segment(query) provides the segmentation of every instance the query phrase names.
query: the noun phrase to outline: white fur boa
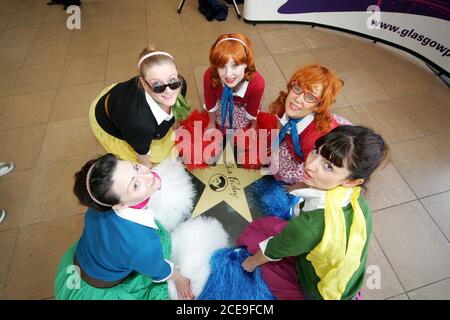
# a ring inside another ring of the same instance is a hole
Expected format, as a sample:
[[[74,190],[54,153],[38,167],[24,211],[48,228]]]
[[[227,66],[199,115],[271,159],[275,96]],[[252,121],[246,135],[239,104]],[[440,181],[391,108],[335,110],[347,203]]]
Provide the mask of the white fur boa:
[[[152,168],[161,178],[161,189],[153,194],[149,203],[149,207],[155,215],[155,217],[164,227],[168,232],[172,231],[178,224],[185,220],[190,218],[193,208],[193,203],[196,193],[190,176],[185,170],[184,166],[180,161],[169,158]]]
[[[222,225],[217,219],[210,217],[204,217],[200,216],[191,220],[182,223],[171,233],[172,245],[172,252],[171,261],[179,268],[180,274],[191,280],[191,286],[194,296],[197,297],[202,291],[210,274],[210,259],[212,255],[217,249],[224,248],[229,246],[229,237]],[[169,279],[168,286],[170,299],[174,300],[178,299],[177,291],[173,281]]]

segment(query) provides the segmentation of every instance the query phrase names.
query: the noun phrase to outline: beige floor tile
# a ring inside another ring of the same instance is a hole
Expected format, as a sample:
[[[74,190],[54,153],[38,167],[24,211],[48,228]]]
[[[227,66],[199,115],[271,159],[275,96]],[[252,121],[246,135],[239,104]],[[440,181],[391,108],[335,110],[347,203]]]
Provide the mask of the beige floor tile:
[[[16,28],[40,25],[44,20],[46,13],[45,11],[36,12],[32,11],[25,11],[17,10],[11,17],[6,28]]]
[[[194,44],[198,42],[207,41],[212,45],[219,35],[222,33],[220,27],[220,22],[212,21],[206,29],[203,23],[199,23],[183,24],[184,30],[186,30],[185,35],[187,43],[191,43]]]
[[[355,125],[359,125],[361,124],[361,120],[351,107],[347,107],[343,108],[340,108],[336,110],[335,110],[332,112],[346,119]]]
[[[128,79],[138,74],[137,66],[138,56],[141,50],[140,48],[136,50],[128,51],[108,55],[108,58],[105,78],[107,79],[120,78],[118,77]]]
[[[446,193],[441,193],[430,197],[424,198],[420,200],[423,205],[430,215],[431,215],[435,222],[442,231],[447,238],[450,239],[450,192],[444,192]]]
[[[96,57],[86,58],[68,61],[65,63],[64,70],[61,81],[60,86],[67,86],[92,82],[97,81],[104,80],[106,64],[106,56],[100,56]]]
[[[256,61],[256,65],[260,64],[259,63],[258,61],[259,57],[262,57],[267,56],[271,54],[268,48],[265,43],[264,39],[258,34],[256,33],[251,33],[253,34],[249,34],[249,36],[252,42],[253,46],[255,59]]]
[[[341,91],[337,96],[336,101],[331,107],[331,111],[333,112],[338,109],[343,108],[349,107],[350,105],[350,104],[347,100],[343,95]]]
[[[17,46],[15,47],[10,47],[0,48],[0,69],[14,68],[21,67],[27,55],[29,50],[29,46]]]
[[[157,49],[170,53],[174,58],[176,62],[177,67],[180,68],[187,67],[191,67],[191,62],[190,58],[189,51],[187,44],[180,44],[178,45],[167,45],[161,46]]]
[[[94,156],[96,153],[96,139],[92,133],[87,115],[86,117],[71,119],[49,123],[38,162],[40,166],[48,165],[49,163],[58,162],[65,162],[74,159],[84,158]]]
[[[259,35],[259,31],[256,26],[251,23],[243,23],[239,20],[234,12],[234,9],[230,8],[229,13],[226,20],[219,23],[221,34],[230,33],[240,33],[245,34],[248,36],[251,34],[258,33]]]
[[[302,37],[303,41],[308,49],[331,48],[336,48],[345,47],[348,41],[344,38],[338,36],[333,32],[329,30],[324,28],[320,28],[316,27],[317,28],[312,28],[308,31],[302,33]]]
[[[194,75],[198,94],[198,96],[200,100],[202,106],[204,102],[204,89],[203,80],[204,74],[207,69],[210,65],[203,65],[199,66],[192,67]]]
[[[20,71],[11,94],[18,94],[36,91],[56,88],[59,83],[61,75],[63,72],[64,62],[56,62],[54,63],[44,64],[29,66],[24,66]]]
[[[411,95],[400,97],[394,100],[397,105],[399,105],[406,115],[414,122],[421,132],[427,135],[432,135],[450,133],[450,126],[448,125],[450,122],[450,108],[446,108],[446,106],[441,103],[439,98],[432,95],[431,91],[426,93],[418,93]]]
[[[145,0],[112,0],[114,1],[110,1],[113,11],[114,14],[137,14],[145,12],[146,9]]]
[[[148,27],[147,32],[147,36],[148,42],[152,44],[156,47],[167,45],[186,44],[186,40],[183,27],[181,23],[175,23],[177,24],[165,25],[160,25],[153,27]]]
[[[11,14],[15,12],[20,4],[21,3],[16,0],[2,0],[4,1],[0,1],[0,13],[7,14],[7,13]]]
[[[100,93],[104,86],[102,81],[92,83],[59,88],[53,105],[50,121],[57,121],[75,118],[84,117],[88,115],[90,105],[96,96]]]
[[[27,26],[29,27],[24,27],[8,29],[3,30],[0,34],[0,47],[23,46],[31,46],[32,42],[35,37],[38,30],[39,26]]]
[[[401,294],[405,291],[404,290],[401,285],[390,264],[378,243],[376,238],[372,236],[368,250],[368,259],[366,267],[366,275],[364,285],[362,288],[362,300],[381,300]]]
[[[3,142],[0,146],[0,154],[9,161],[14,161],[17,170],[21,170],[36,167],[47,127],[46,123],[41,125],[31,126],[17,129],[0,131],[0,138]],[[1,161],[6,161],[6,159],[2,159]]]
[[[292,25],[293,24],[285,23],[257,23],[256,26],[255,26],[260,33],[265,32],[276,31],[280,30],[284,30],[289,29]]]
[[[386,300],[410,300],[407,294],[403,294],[401,295],[397,295],[399,296],[392,297]]]
[[[378,210],[417,199],[414,194],[395,168],[391,163],[386,164],[388,165],[379,168],[371,177],[367,185],[367,189],[366,198],[372,211]]]
[[[285,81],[285,79],[282,74],[273,57],[271,56],[266,56],[264,57],[259,57],[257,63],[257,69],[261,74],[264,77],[266,85],[268,85]]]
[[[74,174],[79,171],[84,164],[94,156],[86,158],[68,161],[39,166],[34,169],[34,177],[31,186],[31,192],[24,210],[24,214],[21,223],[22,227],[41,222],[46,222],[70,216],[74,214],[85,212],[85,207],[81,206],[73,193]],[[50,187],[53,192],[48,192]],[[49,186],[47,189],[41,186]]]
[[[70,39],[66,38],[67,39],[61,39],[45,41],[35,41],[29,52],[24,64],[25,66],[32,65],[63,61],[65,60],[68,52],[70,43]]]
[[[429,141],[439,150],[449,163],[450,163],[450,133],[446,134],[432,135],[428,137]]]
[[[185,24],[200,23],[208,23],[208,26],[210,22],[199,12],[197,7],[193,6],[189,3],[194,1],[186,1],[181,13],[179,16],[183,25]]]
[[[83,220],[83,215],[78,215],[71,217],[57,220],[52,222],[35,225],[22,229],[19,235],[12,260],[10,269],[3,295],[3,299],[41,299],[50,297],[54,295],[53,284],[58,265],[63,254],[79,237],[82,230]]]
[[[401,62],[403,60],[397,56],[390,51],[386,49],[378,43],[368,42],[356,42],[352,41],[348,47],[348,49],[357,60],[363,67],[373,67],[390,65]]]
[[[147,46],[146,34],[141,32],[138,28],[133,30],[119,31],[120,32],[111,33],[110,37],[109,48],[109,53],[117,53],[127,51],[136,50],[139,52]]]
[[[9,129],[45,123],[47,123],[51,112],[51,108],[56,94],[56,89],[51,89],[53,90],[41,91],[20,95],[10,96],[0,117],[0,128],[5,129]]]
[[[0,33],[7,25],[9,20],[12,15],[13,14],[7,13],[0,13]]]
[[[268,31],[260,32],[262,37],[265,41],[266,45],[272,54],[277,54],[289,52],[304,52],[307,48],[303,40],[303,36],[296,31],[291,29],[282,30]]]
[[[198,66],[209,65],[209,53],[212,43],[213,42],[207,41],[197,43],[193,44],[187,44],[188,46],[189,54],[191,61],[193,67]]]
[[[428,89],[420,84],[413,72],[407,67],[403,65],[399,64],[393,64],[395,65],[390,65],[374,67],[370,67],[366,68],[369,73],[376,83],[382,87],[390,97],[397,97],[424,91]]]
[[[3,109],[6,105],[8,98],[9,97],[0,97],[0,115],[2,114],[3,110]]]
[[[13,87],[16,81],[18,75],[20,71],[20,69],[10,69],[6,70],[2,70],[2,75],[0,78],[0,96],[7,96],[10,94]]]
[[[178,14],[174,8],[177,5],[167,4],[162,6],[160,5],[153,6],[153,8],[151,8],[153,4],[151,5],[147,5],[147,22],[151,29],[159,26],[166,25],[181,24],[181,15]]]
[[[0,262],[1,260],[0,267],[0,292],[2,291],[5,285],[8,273],[10,269],[10,264],[13,256],[14,250],[19,232],[19,229],[14,229],[12,230],[0,232]]]
[[[398,143],[391,145],[391,150],[392,160],[395,166],[402,176],[418,197],[423,197],[447,190],[450,190],[450,165],[439,152],[425,137],[420,139]]]
[[[362,67],[352,54],[347,48],[321,48],[317,49],[314,49],[310,51],[312,54],[318,61],[322,65],[332,69],[340,75],[340,73],[349,71],[360,68]]]
[[[408,140],[416,138],[423,137],[423,134],[398,106],[390,100],[382,100],[355,106],[353,106],[353,110],[357,113],[363,124],[369,126],[382,135],[386,142],[390,143]]]
[[[396,273],[404,288],[409,291],[434,281],[440,280],[450,276],[450,249],[448,242],[425,210],[417,200],[409,203],[382,210],[373,215],[374,234]]]
[[[384,100],[390,98],[384,88],[375,81],[365,69],[361,68],[355,68],[355,69],[343,72],[340,72],[336,75],[344,81],[344,85],[342,89],[341,88],[341,93],[350,104],[351,105],[355,105],[364,103],[368,103],[374,101]],[[335,66],[331,65],[329,67],[333,68]]]
[[[105,17],[84,17],[81,22],[81,29],[73,30],[74,34],[81,36],[82,35],[88,35],[94,38],[108,37],[110,31],[112,18],[109,16]]]
[[[35,12],[36,14],[40,14],[47,11],[49,7],[45,4],[39,1],[29,0],[22,0],[19,5],[17,9],[17,11],[22,12]]]
[[[274,55],[275,60],[281,71],[285,79],[288,81],[292,76],[300,67],[311,64],[315,64],[316,60],[310,53],[305,53],[303,54],[284,54]]]
[[[408,292],[408,296],[413,300],[450,300],[450,278],[447,279],[434,283],[416,290]]]
[[[283,91],[287,91],[286,84],[285,80],[284,82],[273,83],[268,85],[266,84],[263,97],[261,109],[263,111],[268,112],[270,104],[274,101],[275,101],[278,96],[280,91],[283,90]]]
[[[26,208],[26,203],[30,196],[31,186],[34,174],[34,169],[28,170],[21,170],[18,166],[14,171],[0,179],[0,200],[1,208],[5,209],[7,213],[4,221],[0,225],[0,231],[9,230],[21,226],[25,208]],[[4,261],[0,260],[0,269],[2,266]],[[8,157],[7,159],[14,161],[14,159]],[[19,164],[15,162],[16,165]]]
[[[198,96],[191,96],[187,98],[188,104],[190,105],[191,109],[191,110],[198,109],[196,110],[201,110],[203,109],[202,106],[204,104],[200,103],[200,100]]]
[[[87,58],[95,56],[105,55],[108,53],[108,49],[109,39],[103,35],[92,35],[88,33],[75,33],[72,38],[70,44],[67,56],[67,60],[72,60],[76,59]]]
[[[60,6],[49,6],[44,19],[44,23],[54,22],[63,23],[65,24],[68,19],[71,16],[66,11],[62,10]]]
[[[42,41],[51,40],[64,39],[71,38],[76,31],[68,29],[65,24],[63,24],[60,22],[51,22],[47,23],[43,23],[39,28],[36,36],[35,41]]]
[[[187,89],[186,97],[195,96],[193,97],[198,97],[198,93],[199,89],[197,88],[196,81],[193,71],[194,70],[190,67],[185,67],[181,68],[178,68],[178,72],[184,77],[186,81],[188,86]]]
[[[142,35],[146,32],[142,32],[147,29],[146,18],[145,13],[141,13],[133,15],[121,14],[112,16],[111,25],[111,33],[121,32],[128,31],[130,36],[134,33],[138,33]]]
[[[103,1],[87,2],[83,2],[82,6],[83,15],[90,18],[100,18],[100,17],[104,18],[111,17],[113,14],[113,8],[109,0],[105,0]]]

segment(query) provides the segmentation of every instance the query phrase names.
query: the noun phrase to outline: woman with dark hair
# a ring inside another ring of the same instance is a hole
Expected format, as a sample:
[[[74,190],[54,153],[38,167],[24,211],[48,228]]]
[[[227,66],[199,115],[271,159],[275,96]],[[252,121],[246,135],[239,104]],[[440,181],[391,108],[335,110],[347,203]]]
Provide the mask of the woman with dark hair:
[[[176,199],[170,201],[164,200],[165,207],[158,206],[158,211],[154,210],[153,202],[161,203],[160,194],[169,192],[161,189],[162,183],[170,186],[171,180],[162,181],[157,166],[153,172],[144,165],[117,159],[113,154],[108,154],[88,162],[75,175],[74,192],[80,203],[89,208],[85,216],[84,230],[80,239],[64,255],[59,266],[55,282],[55,298],[60,299],[168,299],[167,280],[173,280],[179,297],[190,300],[193,296],[190,284],[190,280],[182,276],[169,259],[171,252],[171,239],[166,229],[157,218],[168,214],[174,207],[178,213],[178,220],[182,220],[184,210],[192,208],[193,189],[188,176],[181,165],[170,165],[170,170],[174,175],[169,179],[184,183],[184,187],[177,187],[179,193]]]
[[[152,47],[148,47],[143,49],[138,58],[137,67],[139,75],[127,81],[112,85],[104,89],[94,101],[91,106],[89,116],[92,131],[102,146],[106,151],[114,154],[122,159],[140,163],[149,167],[154,163],[158,163],[171,155],[174,142],[171,138],[174,123],[186,118],[190,109],[184,97],[186,93],[186,82],[177,70],[174,58],[169,53],[157,50]]]
[[[387,154],[388,148],[382,137],[366,127],[342,125],[317,140],[314,148],[307,157],[303,174],[305,188],[295,190],[290,193],[296,197],[291,206],[285,208],[285,212],[274,212],[275,205],[269,189],[258,200],[265,204],[266,213],[273,216],[258,219],[251,223],[238,239],[238,245],[245,246],[255,255],[248,257],[241,265],[248,272],[254,271],[256,267],[261,266],[264,279],[275,296],[279,299],[300,299],[304,296],[309,299],[352,299],[356,297],[363,284],[367,259],[368,246],[372,228],[371,212],[361,191],[361,187],[384,160]],[[276,216],[279,215],[290,221],[284,221]]]

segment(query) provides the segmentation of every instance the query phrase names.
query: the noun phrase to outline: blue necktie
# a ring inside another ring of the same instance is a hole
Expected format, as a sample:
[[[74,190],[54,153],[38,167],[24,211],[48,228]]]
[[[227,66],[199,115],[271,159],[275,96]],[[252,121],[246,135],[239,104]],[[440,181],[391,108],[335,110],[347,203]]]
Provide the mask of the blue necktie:
[[[234,105],[233,92],[231,88],[227,86],[224,86],[222,94],[221,102],[222,128],[223,129],[224,129],[227,115],[227,110],[229,114],[229,128],[232,129],[233,127],[233,113]]]
[[[290,212],[289,212],[291,219],[294,215],[294,213],[295,205],[300,202],[303,198],[298,196],[292,195],[294,194],[289,194],[288,197],[289,197],[290,205]]]
[[[289,120],[283,127],[279,135],[279,141],[280,145],[283,140],[284,140],[289,129],[292,140],[294,149],[294,151],[299,157],[303,159],[303,154],[301,150],[301,143],[299,135],[297,129],[297,123],[303,119],[301,118],[297,119],[289,119]]]

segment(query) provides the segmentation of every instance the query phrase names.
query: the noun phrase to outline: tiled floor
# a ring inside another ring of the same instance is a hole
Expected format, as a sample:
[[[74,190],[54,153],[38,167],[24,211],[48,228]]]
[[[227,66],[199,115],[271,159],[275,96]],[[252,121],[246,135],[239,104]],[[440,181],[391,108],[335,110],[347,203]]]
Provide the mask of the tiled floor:
[[[68,31],[65,22],[68,16],[60,7],[48,7],[45,0],[0,0],[0,142],[0,161],[15,161],[17,168],[13,173],[0,178],[0,206],[7,209],[8,217],[0,226],[0,299],[45,299],[53,296],[52,282],[61,254],[80,236],[84,207],[77,204],[71,191],[73,173],[87,160],[102,152],[91,133],[87,120],[88,104],[105,85],[134,76],[137,53],[148,42],[175,55],[180,71],[189,83],[188,99],[195,108],[202,103],[202,75],[208,64],[208,48],[219,34],[232,31],[247,33],[254,42],[257,67],[266,79],[265,108],[283,86],[295,68],[303,64],[317,62],[335,69],[344,80],[345,84],[334,111],[355,123],[369,125],[385,136],[391,147],[391,163],[374,175],[368,187],[368,200],[374,211],[374,226],[364,298],[369,299],[450,299],[450,90],[421,61],[398,50],[354,36],[325,29],[292,24],[247,24],[237,19],[232,9],[224,22],[209,22],[196,10],[197,1],[187,0],[181,15],[176,14],[177,0],[83,0],[81,30]]]

